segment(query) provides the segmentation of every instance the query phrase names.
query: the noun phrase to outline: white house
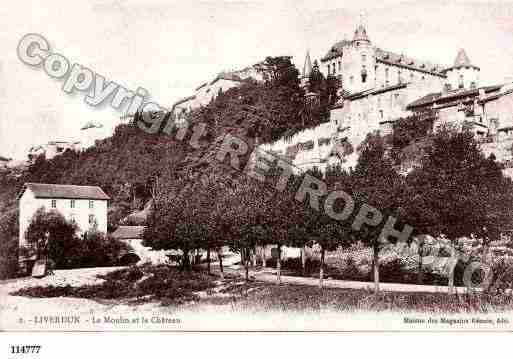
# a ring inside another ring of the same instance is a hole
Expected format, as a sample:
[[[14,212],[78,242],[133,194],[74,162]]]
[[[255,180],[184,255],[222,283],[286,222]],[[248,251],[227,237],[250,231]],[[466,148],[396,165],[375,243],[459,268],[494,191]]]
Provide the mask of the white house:
[[[105,233],[107,232],[107,205],[110,197],[106,195],[100,187],[94,186],[58,185],[54,184],[26,183],[18,198],[19,202],[19,238],[20,246],[26,246],[25,233],[35,212],[43,206],[47,211],[54,210],[59,212],[67,219],[76,223],[81,233],[96,226],[98,231]]]

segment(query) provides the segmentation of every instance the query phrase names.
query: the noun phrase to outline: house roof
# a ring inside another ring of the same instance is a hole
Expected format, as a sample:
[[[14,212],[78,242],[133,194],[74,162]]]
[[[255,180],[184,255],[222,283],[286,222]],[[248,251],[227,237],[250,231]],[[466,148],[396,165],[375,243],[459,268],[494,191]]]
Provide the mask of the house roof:
[[[104,193],[100,187],[96,186],[87,186],[67,185],[32,183],[26,183],[20,195],[21,196],[27,188],[31,190],[36,198],[49,198],[72,199],[110,200],[110,197]]]
[[[112,237],[116,239],[142,239],[143,234],[145,227],[143,226],[120,226],[112,233]]]
[[[336,104],[332,106],[332,109],[343,107],[344,101],[347,100],[351,101],[358,99],[363,98],[370,95],[375,95],[404,88],[408,87],[408,83],[402,83],[400,84],[396,84],[384,87],[373,88],[368,90],[350,94],[351,93],[344,92],[342,97]]]
[[[446,69],[445,71],[448,71],[452,69],[465,68],[473,68],[479,70],[479,67],[476,66],[472,64],[464,49],[460,49],[454,62],[453,66]]]
[[[370,41],[366,32],[366,31],[365,27],[361,24],[360,24],[355,31],[353,41]]]
[[[444,94],[441,92],[431,93],[420,98],[408,104],[406,108],[408,109],[430,105],[436,102],[445,102],[459,100],[463,98],[473,98],[479,95],[479,91],[482,90],[486,93],[497,91],[503,86],[501,85],[495,85],[491,86],[487,86],[474,89],[466,90],[457,90],[448,92]]]
[[[344,40],[338,42],[333,45],[327,53],[321,60],[321,62],[327,61],[331,59],[342,55],[343,53],[343,48],[351,44],[353,42],[352,41],[344,39]]]
[[[403,54],[399,54],[389,51],[378,48],[376,48],[376,61],[390,65],[392,65],[423,72],[433,74],[439,76],[444,77],[444,66],[430,62],[422,60],[412,58]]]
[[[194,95],[190,96],[189,96],[181,99],[176,102],[175,103],[173,106],[174,107],[181,104],[194,99],[197,97]]]
[[[222,72],[208,84],[211,85],[218,81],[222,79],[225,80],[237,82],[242,82],[243,80],[240,76],[234,73],[230,72]]]
[[[204,82],[206,83],[203,83],[196,88],[195,87],[195,91],[197,91],[208,84],[208,82]]]
[[[346,99],[352,100],[367,96],[386,92],[407,87],[408,83],[402,83],[400,84],[396,84],[384,87],[373,88],[369,90],[367,90],[360,92],[351,94],[346,97]]]

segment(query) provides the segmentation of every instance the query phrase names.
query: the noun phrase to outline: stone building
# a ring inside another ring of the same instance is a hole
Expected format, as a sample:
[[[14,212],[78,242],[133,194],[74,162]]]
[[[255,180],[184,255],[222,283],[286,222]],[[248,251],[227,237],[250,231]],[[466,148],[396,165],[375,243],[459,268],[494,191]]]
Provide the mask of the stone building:
[[[107,203],[110,198],[106,195],[100,187],[94,186],[59,185],[53,184],[31,183],[26,183],[18,197],[19,203],[19,240],[20,246],[26,246],[25,234],[32,219],[37,210],[43,207],[48,211],[54,210],[60,213],[68,220],[76,223],[80,232],[84,232],[90,229],[94,228],[100,232],[107,233]]]
[[[96,141],[108,137],[106,130],[102,124],[98,122],[94,121],[89,121],[84,124],[80,130],[80,141],[81,149],[84,150],[95,145]]]
[[[192,95],[179,100],[172,107],[172,111],[176,118],[184,117],[187,113],[202,106],[205,106],[217,97],[221,93],[225,92],[232,88],[240,86],[244,82],[249,80],[262,81],[263,79],[261,73],[257,71],[258,64],[240,70],[224,71],[218,74],[213,80],[204,83],[197,87]]]
[[[50,141],[48,143],[31,147],[28,152],[28,158],[29,162],[33,162],[39,157],[43,157],[47,160],[49,160],[60,154],[61,154],[68,150],[76,151],[80,151],[82,147],[81,143],[78,141],[73,142],[65,141]]]
[[[287,139],[283,138],[262,148],[287,156],[296,151],[291,163],[301,170],[316,167],[323,171],[328,165],[339,163],[346,167],[355,166],[357,158],[356,149],[369,133],[378,131],[383,135],[391,134],[395,120],[414,115],[418,118],[432,120],[432,131],[447,123],[459,129],[471,129],[482,144],[483,151],[488,155],[492,153],[508,167],[513,167],[511,148],[513,140],[513,80],[508,80],[498,85],[482,86],[480,78],[480,68],[471,62],[465,50],[460,48],[452,65],[445,66],[382,49],[373,45],[364,25],[359,24],[352,39],[345,39],[334,44],[321,60],[320,70],[324,76],[336,76],[341,84],[340,99],[331,110],[329,123],[324,123],[315,128],[303,131]],[[300,83],[307,89],[313,71],[312,60],[307,52]],[[328,147],[320,147],[318,143],[329,143]],[[347,152],[344,148],[353,149]]]

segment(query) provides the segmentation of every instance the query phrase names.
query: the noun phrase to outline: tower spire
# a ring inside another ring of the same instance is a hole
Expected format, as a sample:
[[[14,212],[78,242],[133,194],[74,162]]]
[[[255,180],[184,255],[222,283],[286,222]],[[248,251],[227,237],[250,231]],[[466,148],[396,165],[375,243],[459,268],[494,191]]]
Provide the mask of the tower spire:
[[[365,10],[362,10],[360,13],[359,25],[365,28],[366,26],[365,20],[366,14]]]
[[[312,72],[312,64],[309,52],[309,50],[307,50],[303,71],[303,77],[310,77],[310,76]]]
[[[359,24],[358,25],[354,35],[353,41],[365,41],[370,42],[370,41],[367,34],[365,26],[365,13],[363,10],[360,14]]]

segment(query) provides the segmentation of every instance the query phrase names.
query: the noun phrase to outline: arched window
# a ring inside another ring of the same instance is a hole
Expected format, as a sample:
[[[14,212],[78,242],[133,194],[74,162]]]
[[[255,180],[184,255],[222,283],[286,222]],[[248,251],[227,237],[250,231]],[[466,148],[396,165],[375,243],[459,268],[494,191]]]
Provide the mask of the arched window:
[[[331,65],[329,64],[328,63],[327,68],[328,75],[331,74]]]
[[[362,63],[365,63],[366,61],[366,54],[362,54],[361,56],[362,60]]]
[[[460,74],[459,77],[459,87],[460,89],[464,88],[464,78],[463,74]]]
[[[338,70],[341,71],[342,70],[342,66],[341,61],[338,61]]]
[[[389,83],[389,70],[387,67],[385,70],[385,85],[388,85]]]

